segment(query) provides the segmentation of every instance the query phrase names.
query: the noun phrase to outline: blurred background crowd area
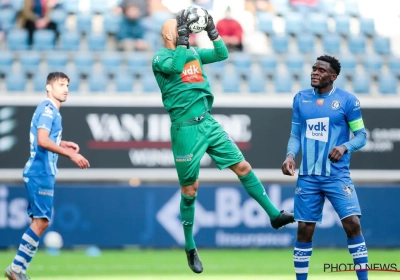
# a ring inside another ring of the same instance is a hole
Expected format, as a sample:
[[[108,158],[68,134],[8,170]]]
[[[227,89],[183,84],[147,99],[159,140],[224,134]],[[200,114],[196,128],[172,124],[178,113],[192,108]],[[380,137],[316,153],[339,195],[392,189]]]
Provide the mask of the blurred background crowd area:
[[[388,0],[215,0],[6,0],[0,0],[0,95],[18,92],[40,93],[45,91],[45,77],[49,71],[64,71],[71,77],[70,91],[79,94],[90,94],[94,92],[102,94],[140,94],[159,93],[158,88],[151,71],[151,60],[155,51],[162,47],[160,32],[161,25],[166,19],[173,18],[178,11],[191,5],[198,5],[208,10],[215,20],[217,28],[230,50],[230,58],[226,61],[206,66],[206,71],[215,94],[258,94],[262,95],[291,94],[301,89],[310,87],[310,72],[312,64],[319,55],[328,54],[336,56],[342,64],[342,72],[335,84],[357,94],[372,96],[395,95],[399,93],[400,58],[400,2]],[[191,34],[190,45],[200,47],[213,47],[206,33]]]

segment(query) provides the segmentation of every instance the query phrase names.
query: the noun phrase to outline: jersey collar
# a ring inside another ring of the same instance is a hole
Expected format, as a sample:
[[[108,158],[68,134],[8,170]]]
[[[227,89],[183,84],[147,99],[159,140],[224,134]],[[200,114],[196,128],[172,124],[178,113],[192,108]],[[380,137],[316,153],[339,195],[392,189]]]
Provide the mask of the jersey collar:
[[[336,88],[337,87],[333,86],[330,92],[326,94],[322,94],[325,96],[329,96],[333,94],[335,92]],[[315,88],[313,88],[313,94],[316,95]]]
[[[49,98],[47,98],[44,100],[50,101],[55,108],[57,108],[57,106],[54,102],[54,101]]]

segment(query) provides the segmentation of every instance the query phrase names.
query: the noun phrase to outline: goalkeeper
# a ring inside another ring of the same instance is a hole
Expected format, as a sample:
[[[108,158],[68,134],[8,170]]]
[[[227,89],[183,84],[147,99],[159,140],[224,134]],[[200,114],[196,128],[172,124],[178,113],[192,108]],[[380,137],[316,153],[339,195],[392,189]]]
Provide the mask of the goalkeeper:
[[[202,65],[227,59],[228,53],[226,46],[216,30],[212,17],[208,15],[208,24],[206,28],[209,38],[213,41],[214,49],[202,49],[189,47],[189,24],[199,19],[188,20],[188,14],[184,9],[177,14],[176,19],[167,20],[162,27],[162,36],[165,43],[165,47],[156,52],[151,65],[162,95],[163,105],[170,115],[171,123],[171,141],[175,164],[181,188],[181,196],[180,211],[185,239],[185,249],[189,266],[193,272],[200,273],[204,270],[197,252],[192,232],[194,221],[196,195],[199,183],[198,178],[201,159],[205,153],[209,154],[220,170],[228,167],[236,174],[246,190],[262,207],[269,216],[273,228],[278,229],[295,220],[293,214],[285,211],[279,211],[272,203],[267,195],[263,186],[235,143],[210,114],[214,98]]]

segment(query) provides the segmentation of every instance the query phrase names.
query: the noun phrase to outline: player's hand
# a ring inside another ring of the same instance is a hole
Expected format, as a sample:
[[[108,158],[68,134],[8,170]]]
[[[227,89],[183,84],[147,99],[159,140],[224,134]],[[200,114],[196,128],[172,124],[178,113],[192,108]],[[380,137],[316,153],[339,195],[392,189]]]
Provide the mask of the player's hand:
[[[295,167],[296,165],[292,155],[290,154],[289,154],[286,159],[282,165],[281,170],[282,168],[282,172],[284,175],[293,176],[294,176],[295,172]]]
[[[332,148],[331,152],[329,153],[328,157],[331,161],[331,162],[337,163],[347,151],[347,148],[343,145],[339,146],[337,146]]]
[[[208,23],[205,29],[206,33],[207,32],[209,39],[213,41],[219,37],[219,34],[215,26],[212,16],[206,10],[206,12],[208,19]]]
[[[177,22],[178,38],[177,45],[183,45],[187,47],[189,46],[189,38],[190,32],[189,25],[194,22],[197,21],[199,17],[197,16],[194,18],[190,20],[188,18],[189,14],[187,10],[183,9],[183,10],[179,11],[176,17]]]
[[[79,153],[80,148],[79,147],[76,143],[68,141],[65,141],[63,145],[63,147],[71,150],[76,153]]]
[[[72,154],[70,157],[71,161],[73,161],[79,168],[84,169],[89,168],[90,166],[89,161],[80,154],[79,154],[75,153],[77,154]]]

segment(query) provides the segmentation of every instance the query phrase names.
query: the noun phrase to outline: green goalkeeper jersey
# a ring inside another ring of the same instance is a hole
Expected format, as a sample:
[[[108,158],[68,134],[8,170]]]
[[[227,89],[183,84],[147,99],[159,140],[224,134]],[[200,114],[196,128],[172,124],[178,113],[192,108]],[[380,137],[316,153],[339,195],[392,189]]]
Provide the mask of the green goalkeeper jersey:
[[[213,42],[215,49],[207,49],[192,47],[188,48],[179,45],[175,50],[163,48],[156,52],[152,61],[152,69],[162,94],[162,100],[165,108],[168,112],[172,122],[185,115],[194,103],[200,99],[207,98],[208,104],[208,110],[211,110],[214,98],[206,75],[203,68],[203,64],[211,63],[225,60],[228,56],[228,51],[222,39]]]

